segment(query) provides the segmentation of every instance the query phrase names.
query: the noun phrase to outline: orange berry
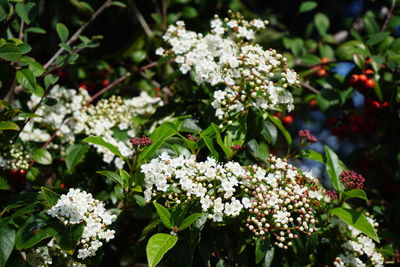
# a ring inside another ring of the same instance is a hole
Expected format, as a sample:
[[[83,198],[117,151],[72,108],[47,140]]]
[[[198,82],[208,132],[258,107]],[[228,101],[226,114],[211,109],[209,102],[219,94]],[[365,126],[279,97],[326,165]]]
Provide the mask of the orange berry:
[[[320,69],[317,73],[317,74],[319,77],[323,77],[327,75],[327,71],[324,69]]]
[[[364,74],[368,74],[366,75],[370,74],[374,74],[374,71],[371,69],[366,69],[365,71],[364,69]]]
[[[321,57],[321,62],[324,63],[329,62],[329,59],[325,57],[323,57],[322,59]]]
[[[287,115],[282,119],[283,123],[288,124],[292,124],[294,120],[294,119],[293,115]]]
[[[368,79],[368,77],[364,74],[360,74],[359,77],[359,81],[364,82],[365,83]]]

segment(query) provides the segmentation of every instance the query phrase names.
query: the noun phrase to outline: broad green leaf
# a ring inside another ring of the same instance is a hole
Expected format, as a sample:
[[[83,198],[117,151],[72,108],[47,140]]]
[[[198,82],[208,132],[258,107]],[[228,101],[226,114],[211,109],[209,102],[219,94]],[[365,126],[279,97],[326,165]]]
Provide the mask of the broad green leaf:
[[[345,222],[358,230],[362,232],[374,240],[379,243],[380,242],[376,232],[373,226],[367,219],[363,214],[356,210],[352,209],[348,209],[339,207],[340,208],[335,208],[330,210],[330,214],[331,213],[337,216]]]
[[[0,131],[3,130],[16,130],[16,131],[20,130],[19,126],[15,123],[10,121],[0,121]]]
[[[339,159],[335,152],[325,145],[324,150],[325,150],[326,162],[326,170],[330,178],[332,185],[337,192],[341,192],[345,189],[339,178],[339,175],[345,170],[344,165]]]
[[[15,236],[16,234],[14,229],[10,228],[7,224],[3,223],[0,223],[0,267],[4,267],[6,264],[8,259],[12,252],[14,248],[15,240]]]
[[[68,225],[64,231],[56,236],[56,241],[58,246],[59,245],[64,251],[72,250],[74,249],[78,240],[79,240],[83,233],[84,228],[84,224],[79,224],[77,225]]]
[[[313,1],[305,1],[301,3],[299,10],[300,13],[302,13],[310,11],[316,8],[319,5],[315,2]]]
[[[72,172],[75,168],[84,158],[88,150],[88,146],[84,144],[72,144],[67,148],[66,152],[65,161],[67,168],[69,172]]]
[[[226,146],[223,141],[221,135],[220,129],[216,124],[212,123],[212,125],[211,125],[214,130],[215,134],[216,140],[218,144],[224,152],[227,158],[230,159],[232,158],[233,154],[232,150],[231,148]]]
[[[368,37],[367,44],[371,46],[373,46],[379,43],[380,43],[388,38],[390,34],[388,33],[390,32],[380,32],[373,34]]]
[[[55,205],[60,197],[61,196],[57,193],[45,187],[41,187],[41,191],[47,203],[50,208]]]
[[[271,245],[270,245],[265,255],[264,260],[262,263],[262,267],[270,267],[274,258],[275,247]]]
[[[5,204],[5,208],[8,210],[14,209],[22,206],[26,206],[30,204],[34,204],[44,200],[44,199],[43,195],[35,192],[26,192],[28,193],[19,194],[15,196],[15,197]]]
[[[46,89],[50,86],[56,83],[59,78],[60,77],[57,77],[51,74],[47,74],[49,75],[46,75],[44,79],[45,87]]]
[[[131,175],[124,170],[119,170],[119,173],[124,185],[129,185],[131,179]]]
[[[146,253],[149,266],[150,267],[154,267],[160,262],[163,257],[176,243],[178,239],[178,237],[163,233],[159,233],[154,235],[150,238],[146,247]]]
[[[69,31],[67,27],[63,24],[61,23],[57,23],[56,26],[56,30],[59,37],[62,43],[63,41],[63,43],[67,42],[69,35]]]
[[[345,200],[352,198],[358,198],[363,199],[367,201],[368,201],[365,191],[360,189],[351,189],[353,190],[345,191],[342,194]]]
[[[263,240],[260,238],[256,240],[255,255],[255,263],[257,264],[261,262],[265,257],[269,257],[268,261],[267,259],[263,262],[267,261],[267,264],[269,260],[271,263],[274,255],[274,248],[271,243],[270,238]]]
[[[36,79],[33,73],[28,69],[20,69],[22,70],[18,70],[16,74],[16,78],[19,84],[28,90],[32,93],[40,97],[38,90],[37,92],[36,83]]]
[[[196,214],[192,214],[184,219],[180,226],[178,227],[179,231],[186,229],[188,227],[198,220],[198,219],[204,215],[203,213],[194,213]]]
[[[103,171],[98,171],[96,172],[110,179],[118,184],[121,184],[119,185],[123,186],[123,181],[121,177],[117,173],[110,171],[106,171],[107,170]]]
[[[13,44],[2,44],[4,45],[0,46],[0,58],[8,61],[12,61],[15,62],[19,60],[22,54],[21,50],[19,49],[17,45]]]
[[[53,160],[52,156],[47,150],[41,149],[36,149],[33,154],[32,158],[37,162],[44,165],[49,165],[51,164]]]
[[[323,155],[315,151],[316,150],[304,150],[299,153],[298,157],[308,159],[314,160],[322,163],[325,164],[325,161]]]
[[[213,140],[208,136],[203,133],[199,133],[200,137],[200,138],[198,142],[200,145],[203,140],[205,144],[210,151],[213,157],[217,160],[219,160],[219,155],[214,146]]]
[[[126,159],[127,158],[123,156],[117,147],[105,141],[104,141],[102,137],[88,136],[90,137],[88,137],[82,140],[85,142],[102,146],[106,148],[115,155],[116,155],[124,159]]]
[[[268,117],[277,127],[281,132],[285,138],[289,146],[292,144],[292,139],[290,134],[285,128],[282,123],[282,121],[278,118],[274,116],[270,115],[268,115]]]
[[[326,35],[330,24],[329,19],[325,14],[321,13],[317,13],[314,18],[314,23],[319,33],[322,37]]]
[[[15,6],[15,10],[18,15],[26,24],[30,24],[31,21],[33,17],[34,13],[33,14],[33,9],[36,5],[36,4],[32,2],[27,2],[29,3],[17,3]]]
[[[171,214],[168,210],[168,209],[161,205],[155,202],[153,202],[154,205],[156,209],[157,213],[159,216],[163,224],[169,229],[173,228],[173,226],[171,222]]]
[[[55,236],[63,230],[63,226],[57,219],[57,221],[43,214],[41,214],[30,217],[25,223],[18,231],[16,235],[16,240],[15,245],[17,249],[27,249],[32,247],[41,241],[48,238]]]
[[[276,127],[271,121],[265,120],[263,123],[263,127],[261,131],[261,134],[264,138],[269,144],[275,145],[277,140],[278,132]]]
[[[4,177],[0,176],[0,190],[9,190],[10,188],[9,184],[8,184],[6,179]]]

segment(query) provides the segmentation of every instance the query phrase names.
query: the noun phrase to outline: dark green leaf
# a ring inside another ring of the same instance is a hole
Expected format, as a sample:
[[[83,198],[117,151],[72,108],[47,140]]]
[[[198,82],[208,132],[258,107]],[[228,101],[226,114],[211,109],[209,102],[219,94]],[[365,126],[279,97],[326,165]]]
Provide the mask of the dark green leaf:
[[[77,225],[70,225],[66,226],[66,228],[63,232],[56,236],[57,245],[59,245],[62,249],[67,251],[70,250],[74,249],[78,240],[79,240],[83,233],[84,228],[84,224],[79,224]]]
[[[275,145],[277,140],[278,132],[276,127],[271,121],[265,120],[263,123],[263,127],[261,131],[261,134],[267,142],[273,145]]]
[[[67,168],[69,172],[72,172],[77,165],[83,160],[88,150],[88,146],[84,144],[72,144],[67,148],[66,153],[65,161]]]
[[[60,195],[53,191],[45,187],[41,187],[41,191],[47,203],[49,208],[50,208],[55,205],[60,197]]]
[[[188,227],[198,220],[198,219],[204,215],[203,213],[194,213],[196,214],[192,214],[184,219],[182,223],[179,227],[179,231],[186,229]]]
[[[2,223],[0,223],[0,267],[4,267],[5,266],[10,255],[14,248],[15,240],[15,230],[11,228],[6,224]]]
[[[156,209],[157,213],[159,216],[162,222],[168,229],[172,229],[173,226],[171,222],[171,214],[168,210],[168,209],[161,205],[155,202],[153,202],[154,205]]]
[[[198,13],[196,9],[192,7],[188,6],[184,6],[186,7],[183,7],[182,12],[183,17],[186,18],[190,19],[195,18],[198,16]]]
[[[274,116],[270,115],[268,117],[278,128],[281,132],[285,138],[289,146],[292,144],[292,139],[290,134],[285,128],[282,123],[280,119]]]
[[[20,129],[18,125],[16,123],[9,121],[0,121],[0,131],[3,130],[14,130],[18,131]]]
[[[358,198],[363,199],[367,201],[368,201],[365,191],[364,191],[360,189],[351,189],[353,190],[345,191],[342,194],[345,200],[352,198]]]
[[[316,8],[319,5],[315,2],[313,1],[305,1],[301,3],[299,10],[300,13],[302,13],[310,11]]]
[[[345,189],[339,178],[339,175],[345,170],[344,165],[339,159],[335,152],[325,145],[324,150],[325,148],[326,162],[326,170],[330,178],[332,186],[339,192],[341,192]]]
[[[69,31],[67,27],[63,24],[61,23],[57,23],[56,26],[56,30],[59,37],[62,43],[63,41],[63,43],[67,42],[69,35]]]
[[[146,247],[146,251],[147,259],[149,266],[150,267],[155,267],[161,260],[165,254],[166,253],[175,245],[178,239],[178,237],[167,234],[161,233],[159,233],[154,235],[150,238]]]
[[[10,186],[8,184],[6,179],[2,176],[0,176],[0,190],[9,190],[10,188]]]
[[[26,24],[30,24],[31,21],[34,15],[33,9],[36,5],[36,4],[32,2],[27,2],[29,3],[17,3],[15,6],[15,10],[18,15]]]
[[[123,181],[121,177],[116,173],[111,171],[98,171],[96,172],[110,179],[118,184],[122,186],[123,185]]]

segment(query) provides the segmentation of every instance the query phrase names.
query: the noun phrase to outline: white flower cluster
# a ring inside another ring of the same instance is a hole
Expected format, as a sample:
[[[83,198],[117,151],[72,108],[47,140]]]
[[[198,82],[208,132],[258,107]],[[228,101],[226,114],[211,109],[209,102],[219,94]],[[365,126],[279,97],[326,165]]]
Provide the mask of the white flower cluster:
[[[371,264],[376,267],[380,267],[384,266],[384,259],[381,253],[379,253],[376,249],[374,241],[370,238],[366,236],[352,226],[348,225],[338,218],[334,217],[330,218],[331,227],[338,226],[340,233],[348,240],[340,246],[344,249],[344,252],[337,257],[334,262],[334,266],[339,267],[357,267],[370,266]],[[374,227],[378,227],[378,223],[376,223],[372,218],[368,217],[367,218]],[[367,261],[365,262],[360,258],[365,254]]]
[[[84,223],[84,229],[81,238],[77,244],[82,246],[78,251],[77,257],[83,259],[87,257],[94,256],[97,250],[106,242],[114,238],[115,231],[106,228],[116,219],[116,215],[112,214],[104,208],[104,203],[94,199],[91,194],[77,189],[70,189],[68,193],[61,196],[55,205],[49,210],[46,212],[51,216],[57,218],[65,224],[79,224]]]
[[[316,179],[306,177],[295,168],[283,160],[273,157],[269,159],[271,165],[267,170],[257,166],[245,167],[236,162],[231,161],[224,164],[216,162],[212,157],[203,162],[196,162],[195,156],[186,159],[182,156],[171,158],[168,154],[164,153],[149,163],[141,166],[144,175],[145,189],[144,194],[147,201],[160,196],[166,200],[165,205],[170,206],[183,204],[195,199],[203,212],[208,214],[208,218],[216,222],[220,222],[227,218],[235,217],[244,213],[248,217],[246,227],[256,235],[264,238],[270,234],[275,235],[277,247],[286,248],[291,245],[290,239],[298,237],[292,230],[309,234],[316,230],[314,225],[319,222],[314,218],[314,204],[323,199],[323,192]],[[279,234],[275,233],[279,229]]]
[[[146,92],[142,92],[139,96],[128,99],[124,99],[119,96],[113,96],[108,99],[102,99],[95,105],[91,105],[82,109],[72,120],[71,126],[76,134],[81,133],[88,135],[100,136],[106,141],[116,146],[124,156],[128,157],[135,153],[128,141],[122,141],[114,137],[113,129],[117,129],[123,131],[127,131],[128,136],[133,137],[137,135],[132,120],[134,116],[139,116],[146,117],[155,113],[157,107],[163,104],[161,98],[149,96]],[[92,145],[96,147],[98,153],[103,155],[103,159],[106,163],[110,163],[114,160],[115,165],[119,168],[123,168],[124,161],[117,157],[107,149],[102,146],[96,145]]]
[[[95,105],[85,106],[90,97],[86,90],[81,89],[77,90],[55,86],[50,91],[47,98],[58,101],[52,105],[41,104],[36,113],[40,116],[34,118],[29,122],[20,136],[23,141],[44,142],[48,140],[54,132],[58,129],[59,143],[50,143],[49,148],[60,150],[62,155],[65,151],[66,145],[71,144],[75,142],[75,136],[79,134],[100,136],[106,141],[118,147],[121,152],[124,156],[132,156],[133,150],[128,141],[124,142],[114,137],[113,133],[113,129],[124,130],[131,137],[136,136],[136,130],[131,119],[135,116],[147,117],[155,113],[157,107],[163,104],[161,98],[149,96],[146,92],[141,92],[140,96],[127,99],[124,99],[118,96],[113,96],[108,99],[102,99]],[[114,160],[115,165],[119,168],[123,168],[124,162],[119,158],[114,158],[113,154],[103,147],[94,145],[103,158],[104,162],[110,163]],[[34,108],[38,104],[41,99],[33,94],[28,104],[29,108]],[[52,104],[50,100],[48,104]]]
[[[79,90],[63,88],[57,85],[52,88],[49,92],[45,102],[40,105],[36,112],[36,114],[40,116],[32,118],[30,122],[25,127],[23,132],[21,132],[20,137],[23,141],[44,142],[49,139],[52,133],[59,128],[59,135],[63,137],[63,142],[68,143],[73,143],[75,139],[74,131],[67,125],[63,123],[65,118],[69,116],[76,116],[84,105],[90,98],[90,97],[86,90],[81,89]],[[33,94],[27,104],[30,109],[35,108],[41,98]]]
[[[28,154],[27,154],[16,146],[12,145],[9,151],[5,152],[7,153],[0,154],[0,168],[5,168],[11,170],[25,170],[29,169],[29,162],[30,158]]]
[[[30,265],[36,267],[46,267],[55,264],[56,266],[59,261],[63,266],[72,267],[86,267],[86,265],[82,263],[76,261],[68,254],[61,249],[55,242],[55,237],[45,246],[43,246],[29,250],[26,256],[26,262]]]
[[[248,22],[239,14],[230,13],[230,18],[222,20],[216,16],[211,22],[211,32],[205,35],[186,30],[184,22],[180,21],[169,27],[163,38],[171,48],[167,50],[160,48],[156,50],[156,54],[166,56],[171,55],[180,67],[180,71],[184,74],[192,70],[197,83],[207,82],[214,86],[221,84],[225,89],[215,91],[212,105],[216,110],[216,116],[221,120],[229,122],[238,114],[252,107],[261,111],[285,109],[289,111],[293,110],[293,96],[286,88],[299,84],[297,73],[290,69],[286,68],[286,58],[272,49],[265,50],[259,45],[253,43],[257,31],[265,28],[268,22],[257,19]]]

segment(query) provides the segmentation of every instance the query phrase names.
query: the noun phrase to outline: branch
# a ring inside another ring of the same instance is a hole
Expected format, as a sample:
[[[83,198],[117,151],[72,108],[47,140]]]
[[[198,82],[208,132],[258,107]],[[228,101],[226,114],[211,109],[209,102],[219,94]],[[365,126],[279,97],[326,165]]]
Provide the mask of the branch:
[[[154,35],[143,16],[135,4],[133,0],[132,2],[132,8],[138,20],[144,31],[149,38],[152,38]]]
[[[320,93],[319,92],[319,90],[315,88],[308,83],[302,82],[300,82],[300,85],[305,88],[316,94]]]
[[[113,0],[106,0],[102,6],[98,9],[96,11],[87,22],[82,25],[67,42],[68,45],[72,44],[73,42],[77,40],[80,34],[97,18],[97,16],[101,14],[105,9],[111,5],[112,1]],[[45,70],[46,69],[53,64],[55,60],[59,57],[64,50],[65,49],[61,47],[49,60],[44,66]]]
[[[394,7],[395,9],[396,0],[392,0],[392,3],[390,9],[383,25],[381,29],[381,32],[385,31],[386,27],[387,27],[388,23],[392,17],[393,15]]]

